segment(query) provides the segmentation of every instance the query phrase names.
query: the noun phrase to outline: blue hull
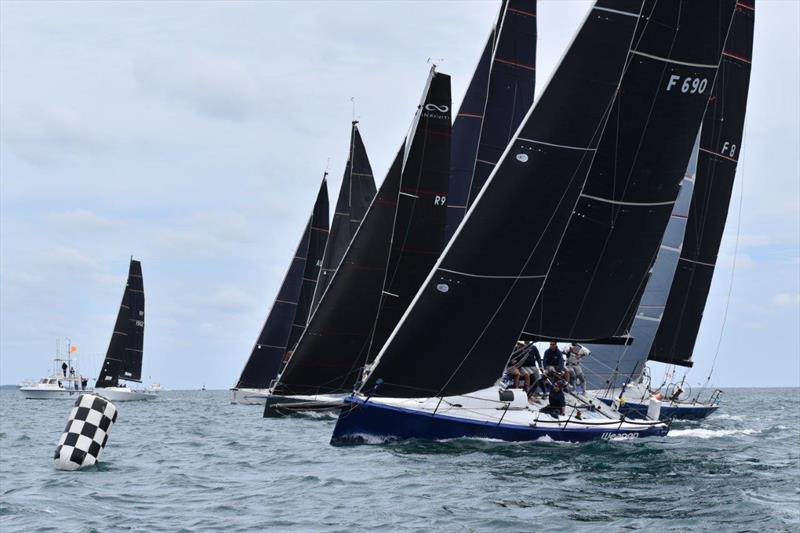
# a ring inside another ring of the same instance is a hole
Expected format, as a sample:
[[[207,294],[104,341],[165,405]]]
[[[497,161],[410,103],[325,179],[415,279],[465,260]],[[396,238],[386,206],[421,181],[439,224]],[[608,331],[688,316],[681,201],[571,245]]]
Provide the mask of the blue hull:
[[[702,404],[687,406],[663,404],[660,411],[660,420],[676,419],[689,420],[697,420],[706,418],[718,409],[720,405],[702,405]],[[648,405],[631,402],[627,402],[619,408],[619,412],[627,417],[642,419],[646,417]],[[602,402],[608,405],[612,405],[613,401],[608,399],[600,398]]]
[[[632,430],[628,428],[620,430],[618,424],[610,424],[595,428],[560,429],[556,428],[528,427],[471,420],[438,414],[434,416],[418,411],[364,401],[357,398],[347,398],[340,414],[330,442],[335,443],[345,441],[363,441],[368,438],[403,439],[416,438],[437,440],[459,438],[478,438],[497,439],[507,441],[533,441],[545,437],[557,441],[580,442],[603,439],[628,438],[637,438],[666,435],[668,430],[665,426],[642,425],[641,429]]]

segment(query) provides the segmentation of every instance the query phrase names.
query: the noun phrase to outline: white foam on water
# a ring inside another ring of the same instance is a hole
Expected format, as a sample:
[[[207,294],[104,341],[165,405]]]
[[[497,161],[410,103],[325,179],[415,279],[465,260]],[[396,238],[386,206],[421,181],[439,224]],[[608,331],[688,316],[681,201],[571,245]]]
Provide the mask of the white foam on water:
[[[748,435],[760,433],[760,430],[750,429],[737,430],[729,429],[723,429],[715,430],[700,428],[693,429],[684,429],[670,430],[667,436],[670,437],[691,437],[705,439],[715,438],[736,435]]]
[[[723,414],[715,415],[714,414],[713,419],[718,420],[726,420],[741,421],[745,419],[741,416],[736,415],[732,415],[725,413],[721,413]]]

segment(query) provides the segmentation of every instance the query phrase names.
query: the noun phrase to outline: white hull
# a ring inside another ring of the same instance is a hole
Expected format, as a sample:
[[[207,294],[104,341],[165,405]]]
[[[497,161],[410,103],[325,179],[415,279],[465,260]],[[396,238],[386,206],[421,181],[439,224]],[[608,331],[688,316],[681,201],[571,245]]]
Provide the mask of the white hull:
[[[231,391],[231,403],[235,404],[256,405],[265,405],[267,397],[269,393],[269,389],[249,389],[245,388],[239,389],[233,388]]]
[[[157,398],[157,393],[153,391],[143,390],[133,390],[126,387],[108,387],[104,388],[96,388],[94,393],[112,402],[149,400]]]
[[[75,400],[80,394],[87,393],[92,393],[92,389],[83,390],[79,390],[59,388],[42,388],[34,386],[29,387],[22,387],[18,390],[23,394],[26,399],[53,400]]]

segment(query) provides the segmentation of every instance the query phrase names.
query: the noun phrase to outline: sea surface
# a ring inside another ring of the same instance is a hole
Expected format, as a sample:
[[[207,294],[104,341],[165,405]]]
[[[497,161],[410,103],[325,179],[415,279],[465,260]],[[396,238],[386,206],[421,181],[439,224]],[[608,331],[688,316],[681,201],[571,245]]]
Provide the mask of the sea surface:
[[[381,530],[386,531],[506,531],[655,528],[725,530],[800,531],[800,389],[732,389],[725,392],[722,410],[705,421],[676,423],[667,438],[575,444],[547,442],[517,444],[483,440],[415,441],[338,446],[328,444],[335,418],[327,415],[286,419],[263,419],[261,406],[230,405],[227,391],[166,391],[157,401],[118,403],[119,415],[99,465],[80,472],[55,471],[52,457],[73,402],[24,400],[16,390],[0,392],[0,531],[228,530],[327,531]]]

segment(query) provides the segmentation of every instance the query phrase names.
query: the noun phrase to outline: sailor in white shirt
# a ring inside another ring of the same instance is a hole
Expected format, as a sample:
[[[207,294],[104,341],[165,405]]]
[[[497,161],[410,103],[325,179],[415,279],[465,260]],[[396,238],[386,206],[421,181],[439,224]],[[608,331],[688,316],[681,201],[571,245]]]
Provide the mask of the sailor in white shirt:
[[[588,349],[575,342],[570,343],[564,352],[567,360],[567,368],[570,373],[570,380],[573,385],[578,386],[585,387],[586,380],[581,365],[581,361],[592,352]]]

